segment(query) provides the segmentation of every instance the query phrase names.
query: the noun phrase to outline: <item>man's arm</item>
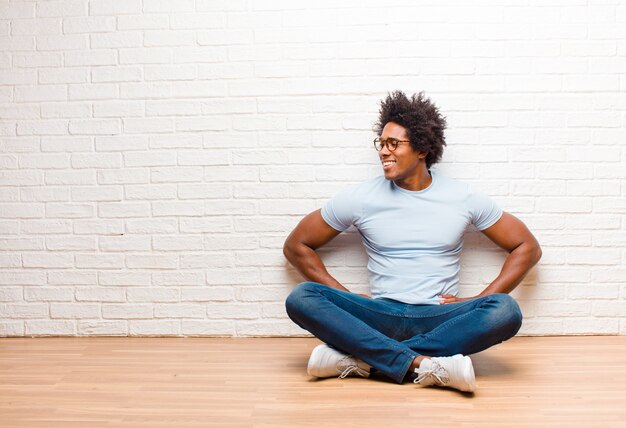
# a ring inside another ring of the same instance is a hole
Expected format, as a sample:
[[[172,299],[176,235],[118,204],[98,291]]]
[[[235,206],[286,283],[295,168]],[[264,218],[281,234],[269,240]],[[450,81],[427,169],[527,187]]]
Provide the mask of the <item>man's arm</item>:
[[[321,259],[315,250],[324,245],[341,233],[330,226],[324,221],[321,215],[321,210],[317,210],[304,217],[287,238],[283,248],[283,253],[290,263],[306,278],[311,281],[317,282],[339,290],[349,291],[328,273]]]
[[[482,231],[491,241],[509,252],[501,271],[497,278],[475,298],[497,293],[510,293],[522,280],[527,273],[539,260],[542,254],[540,246],[535,238],[522,221],[510,214],[505,212],[495,224]],[[470,298],[457,298],[451,295],[442,295],[443,299],[442,303],[452,303],[472,299]]]

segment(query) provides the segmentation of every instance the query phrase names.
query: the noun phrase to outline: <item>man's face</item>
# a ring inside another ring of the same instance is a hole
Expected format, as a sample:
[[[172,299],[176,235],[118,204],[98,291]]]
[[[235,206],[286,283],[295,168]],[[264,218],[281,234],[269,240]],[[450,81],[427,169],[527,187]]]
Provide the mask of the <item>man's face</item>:
[[[403,181],[410,177],[418,174],[419,161],[425,159],[425,153],[414,151],[408,142],[400,142],[394,151],[390,151],[386,145],[379,153],[379,157],[383,166],[384,175],[386,179],[396,181]],[[388,122],[384,127],[381,136],[381,140],[409,140],[407,129],[393,122]]]

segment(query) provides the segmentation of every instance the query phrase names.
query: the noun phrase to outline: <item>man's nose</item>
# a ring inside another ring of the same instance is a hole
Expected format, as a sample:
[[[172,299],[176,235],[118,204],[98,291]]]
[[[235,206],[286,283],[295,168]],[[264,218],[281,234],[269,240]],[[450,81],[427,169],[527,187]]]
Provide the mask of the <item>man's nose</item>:
[[[389,149],[388,143],[386,141],[385,143],[379,153],[380,153],[381,156],[385,155],[389,155],[391,152]]]

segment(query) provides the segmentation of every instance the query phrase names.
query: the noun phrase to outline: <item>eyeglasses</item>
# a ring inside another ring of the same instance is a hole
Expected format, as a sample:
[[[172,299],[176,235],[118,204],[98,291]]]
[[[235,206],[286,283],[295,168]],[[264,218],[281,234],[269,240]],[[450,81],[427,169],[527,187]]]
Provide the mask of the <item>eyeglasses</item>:
[[[374,146],[374,147],[377,151],[381,151],[386,145],[389,151],[395,151],[400,143],[405,142],[410,142],[410,140],[399,140],[391,138],[386,139],[384,140],[380,138],[376,138],[373,140]]]

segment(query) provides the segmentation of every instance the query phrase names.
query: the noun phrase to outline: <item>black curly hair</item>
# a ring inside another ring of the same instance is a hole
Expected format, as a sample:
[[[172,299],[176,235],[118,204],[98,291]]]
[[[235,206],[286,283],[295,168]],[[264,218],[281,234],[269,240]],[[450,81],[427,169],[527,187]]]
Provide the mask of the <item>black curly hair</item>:
[[[380,136],[385,125],[389,122],[393,122],[407,129],[411,147],[416,151],[422,151],[427,153],[425,161],[428,168],[439,161],[443,153],[443,149],[446,144],[444,134],[446,123],[445,117],[441,115],[437,107],[422,92],[412,95],[410,100],[404,92],[397,90],[389,94],[380,104],[379,118],[374,127],[374,131]]]

